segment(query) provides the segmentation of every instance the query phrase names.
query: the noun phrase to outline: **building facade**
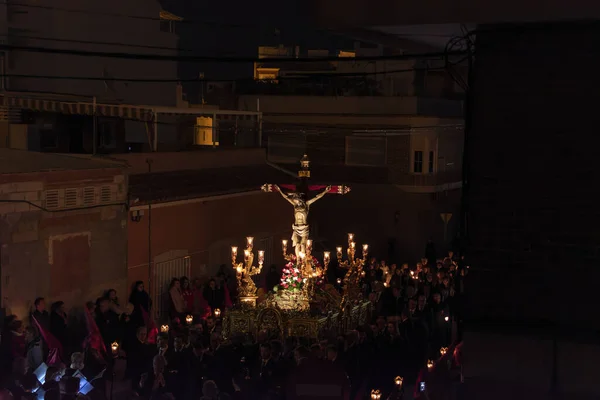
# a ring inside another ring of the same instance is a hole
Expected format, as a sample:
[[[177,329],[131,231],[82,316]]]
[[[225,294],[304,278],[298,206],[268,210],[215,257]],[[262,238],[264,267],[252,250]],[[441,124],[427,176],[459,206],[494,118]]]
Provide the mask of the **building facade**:
[[[68,308],[80,308],[88,301],[94,301],[110,288],[116,289],[122,296],[126,295],[127,226],[126,219],[127,180],[122,167],[118,164],[66,156],[33,153],[9,149],[0,149],[0,237],[1,255],[0,261],[2,308],[21,317],[27,316],[36,297],[45,297],[49,302],[63,300]]]
[[[124,4],[114,1],[97,3],[63,0],[46,2],[26,1],[17,3],[7,2],[0,5],[0,24],[4,30],[1,40],[7,47],[0,50],[0,110],[0,136],[13,143],[10,147],[40,151],[81,153],[135,150],[148,142],[148,125],[153,119],[152,106],[186,106],[181,87],[178,83],[177,60],[167,58],[178,56],[178,39],[175,26],[181,19],[161,9],[158,1],[135,1]],[[166,60],[157,61],[135,58],[141,54],[148,54],[167,57]],[[163,127],[175,131],[174,126]]]

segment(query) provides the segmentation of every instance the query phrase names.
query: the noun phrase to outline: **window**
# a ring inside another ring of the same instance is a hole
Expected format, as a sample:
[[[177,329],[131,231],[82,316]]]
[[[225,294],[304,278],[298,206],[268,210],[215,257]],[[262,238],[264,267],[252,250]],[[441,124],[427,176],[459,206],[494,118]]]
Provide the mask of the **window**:
[[[428,173],[433,174],[434,172],[434,152],[432,151],[429,152],[428,167]]]
[[[414,152],[413,171],[415,173],[422,173],[423,171],[423,151],[416,151]]]
[[[40,145],[41,149],[54,149],[58,147],[58,134],[52,129],[42,129],[39,131],[40,135]]]
[[[256,71],[256,76],[258,80],[269,81],[275,81],[278,79],[279,73],[279,68],[264,68],[258,67]]]
[[[170,33],[174,33],[173,21],[169,20],[161,20],[160,23],[160,30],[161,32]]]

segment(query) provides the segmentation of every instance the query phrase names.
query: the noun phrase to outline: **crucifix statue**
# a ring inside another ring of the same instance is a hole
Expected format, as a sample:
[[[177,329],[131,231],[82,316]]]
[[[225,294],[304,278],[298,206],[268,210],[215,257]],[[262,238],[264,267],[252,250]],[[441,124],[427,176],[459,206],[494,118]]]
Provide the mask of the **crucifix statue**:
[[[307,254],[306,249],[307,241],[309,237],[309,230],[308,217],[310,206],[318,200],[322,198],[328,193],[339,194],[345,194],[349,192],[350,188],[346,186],[309,186],[307,181],[310,177],[309,162],[307,154],[300,160],[301,169],[298,173],[300,180],[300,184],[296,185],[280,185],[286,189],[293,189],[288,193],[284,193],[278,184],[266,184],[262,186],[262,190],[268,192],[278,191],[294,208],[294,222],[292,226],[292,243],[294,247],[296,257],[298,258],[300,253]],[[317,195],[309,199],[309,192],[318,190],[322,190]]]

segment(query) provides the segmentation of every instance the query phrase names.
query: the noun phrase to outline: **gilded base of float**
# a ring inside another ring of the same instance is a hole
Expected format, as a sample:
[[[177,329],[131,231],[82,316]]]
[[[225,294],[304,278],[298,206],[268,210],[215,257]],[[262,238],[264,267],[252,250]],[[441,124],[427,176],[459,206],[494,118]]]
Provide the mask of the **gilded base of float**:
[[[293,292],[285,291],[279,293],[273,298],[276,308],[285,311],[290,311],[294,310],[299,311],[310,311],[310,303],[308,297],[302,292]]]
[[[258,296],[243,296],[239,298],[240,302],[244,305],[252,307],[256,307]]]
[[[293,336],[316,338],[320,336],[338,335],[368,323],[371,315],[371,302],[365,301],[357,304],[352,307],[347,307],[345,311],[330,312],[328,315],[314,316],[308,312],[300,312],[296,309],[281,309],[277,303],[271,303],[263,307],[250,308],[244,307],[230,309],[224,317],[223,322],[223,337],[227,339],[239,335],[255,335],[260,331],[267,331],[273,337],[283,338]]]

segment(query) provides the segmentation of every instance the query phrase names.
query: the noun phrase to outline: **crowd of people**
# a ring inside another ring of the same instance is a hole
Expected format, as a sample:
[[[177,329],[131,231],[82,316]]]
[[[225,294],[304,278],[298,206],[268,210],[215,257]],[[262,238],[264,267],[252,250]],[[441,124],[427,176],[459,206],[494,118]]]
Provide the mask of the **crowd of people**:
[[[237,334],[224,341],[221,332],[221,319],[236,300],[236,279],[229,279],[225,268],[221,268],[217,276],[207,281],[173,278],[169,288],[169,324],[157,326],[152,319],[152,302],[142,282],[135,282],[127,302],[121,302],[116,291],[110,289],[94,302],[89,302],[77,318],[59,301],[52,303],[48,312],[45,298],[36,299],[28,322],[9,315],[4,322],[0,344],[1,399],[42,399],[56,400],[85,395],[89,397],[112,398],[115,364],[125,360],[131,395],[149,399],[168,398],[179,400],[256,399],[307,399],[311,398],[354,399],[368,398],[373,387],[390,396],[399,390],[397,376],[403,377],[403,388],[416,384],[416,395],[426,395],[423,371],[428,369],[429,360],[436,360],[460,340],[465,282],[469,267],[451,251],[443,260],[424,258],[414,266],[390,264],[374,258],[366,264],[361,284],[365,299],[372,303],[373,315],[368,324],[349,331],[319,338],[297,337],[280,337],[278,332],[259,331],[255,336]],[[274,267],[266,274],[262,287],[269,291],[276,283]],[[343,277],[344,271],[332,265],[329,280]],[[83,391],[82,382],[90,382],[92,390]],[[448,364],[449,371],[459,363],[455,360]]]

